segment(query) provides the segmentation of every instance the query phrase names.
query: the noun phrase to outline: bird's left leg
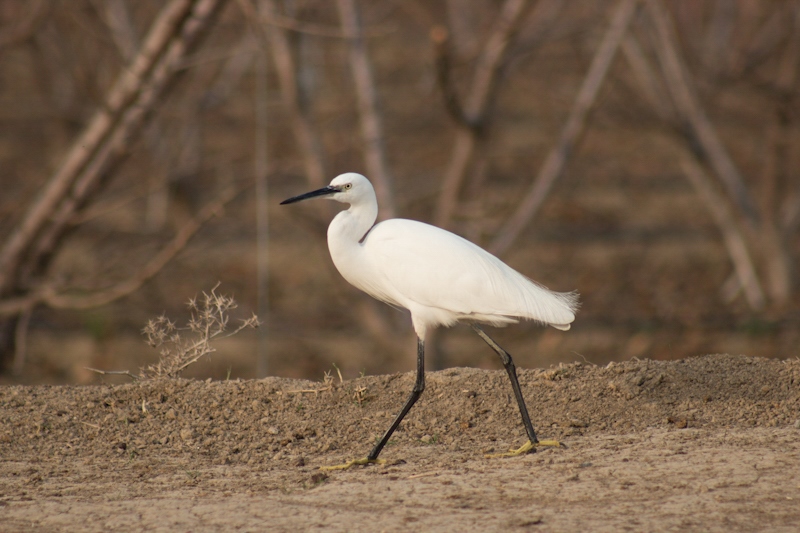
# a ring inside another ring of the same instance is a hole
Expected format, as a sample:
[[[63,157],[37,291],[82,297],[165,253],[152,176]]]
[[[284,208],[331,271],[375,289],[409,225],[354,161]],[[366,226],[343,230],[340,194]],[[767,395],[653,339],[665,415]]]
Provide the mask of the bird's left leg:
[[[374,463],[382,463],[386,462],[377,457],[403,419],[421,395],[425,388],[424,365],[424,341],[418,338],[417,363],[417,371],[415,384],[410,395],[402,409],[386,432],[367,457],[350,461],[350,462],[339,465],[321,467],[322,470],[340,470],[347,469],[353,466]]]
[[[536,447],[545,446],[553,446],[558,447],[562,445],[557,441],[539,441],[536,435],[528,413],[518,380],[516,369],[510,354],[501,347],[476,324],[472,324],[473,329],[500,357],[509,377],[515,397],[517,402],[524,427],[529,438],[529,442],[518,449],[512,450],[508,453],[488,455],[486,457],[503,457],[519,455],[535,450]]]

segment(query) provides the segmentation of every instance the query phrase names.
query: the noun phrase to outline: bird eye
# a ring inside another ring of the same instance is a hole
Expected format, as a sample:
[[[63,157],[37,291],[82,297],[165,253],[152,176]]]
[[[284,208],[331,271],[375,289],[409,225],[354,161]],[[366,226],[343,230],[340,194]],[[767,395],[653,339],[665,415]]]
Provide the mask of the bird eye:
[[[343,189],[346,190],[350,190],[352,188],[352,184],[350,183],[348,183],[344,185]]]

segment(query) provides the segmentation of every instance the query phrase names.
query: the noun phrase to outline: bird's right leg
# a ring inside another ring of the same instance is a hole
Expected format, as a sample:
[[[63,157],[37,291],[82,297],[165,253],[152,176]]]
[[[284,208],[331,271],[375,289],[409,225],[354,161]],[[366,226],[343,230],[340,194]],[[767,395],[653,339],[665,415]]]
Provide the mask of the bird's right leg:
[[[382,438],[373,449],[368,456],[369,461],[376,460],[381,451],[403,419],[421,395],[425,387],[424,364],[424,341],[418,338],[417,371],[415,384],[410,395],[402,409]]]
[[[425,387],[424,364],[424,341],[418,338],[417,363],[417,372],[415,384],[410,395],[402,409],[392,424],[366,458],[358,459],[339,465],[321,467],[322,470],[336,470],[347,469],[356,465],[365,465],[371,463],[382,463],[385,461],[377,459],[379,454],[401,422],[421,395]]]
[[[518,449],[512,450],[508,453],[490,455],[486,457],[503,457],[519,455],[527,453],[540,446],[562,446],[558,441],[539,441],[532,425],[519,384],[515,366],[510,354],[501,347],[477,325],[473,323],[472,327],[475,332],[499,355],[508,374],[526,432],[530,441]]]

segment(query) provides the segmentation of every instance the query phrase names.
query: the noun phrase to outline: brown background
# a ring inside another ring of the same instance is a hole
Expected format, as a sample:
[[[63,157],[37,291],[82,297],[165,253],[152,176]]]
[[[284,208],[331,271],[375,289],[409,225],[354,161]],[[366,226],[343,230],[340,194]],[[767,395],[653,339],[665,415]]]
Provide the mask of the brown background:
[[[243,1],[227,3],[142,134],[129,143],[124,161],[82,211],[45,269],[32,281],[79,293],[102,289],[132,275],[226,185],[235,184],[242,192],[198,232],[181,253],[141,289],[113,304],[90,310],[35,308],[31,316],[21,375],[4,374],[4,382],[86,383],[102,379],[84,367],[134,371],[158,356],[142,342],[140,332],[147,320],[164,312],[183,324],[187,299],[214,286],[238,299],[242,318],[258,310],[254,182],[255,112],[254,60],[267,61],[267,129],[269,253],[268,316],[262,316],[271,375],[318,379],[335,364],[346,377],[411,369],[414,343],[406,315],[373,303],[344,282],[330,263],[323,237],[332,212],[324,202],[279,208],[278,201],[316,187],[307,173],[275,67],[273,50],[260,32],[284,32],[294,55],[297,76],[320,142],[325,181],[344,171],[366,172],[348,47],[334,3],[309,1],[276,4],[282,17],[260,25]],[[672,359],[717,351],[780,358],[795,356],[799,332],[797,286],[770,293],[771,268],[782,261],[793,283],[797,255],[798,151],[797,102],[790,49],[797,38],[797,2],[669,1],[669,13],[692,89],[743,179],[748,196],[762,217],[760,229],[750,230],[708,165],[708,181],[733,214],[746,241],[765,294],[765,305],[755,310],[740,294],[730,299],[722,293],[734,270],[713,214],[677,163],[692,151],[680,121],[663,120],[647,99],[624,53],[617,54],[565,169],[539,211],[502,259],[552,289],[580,291],[583,305],[573,329],[565,334],[524,323],[496,334],[523,368],[583,360],[597,363],[634,358]],[[125,66],[128,46],[142,41],[162,2],[18,2],[0,1],[0,22],[5,33],[0,64],[0,236],[10,235]],[[546,2],[533,2],[512,44],[488,112],[485,133],[467,172],[449,228],[485,246],[491,244],[556,143],[616,6],[610,2]],[[392,194],[398,216],[434,222],[458,126],[446,109],[436,74],[437,51],[428,34],[435,25],[449,28],[451,80],[464,102],[472,89],[472,76],[501,8],[499,1],[460,2],[369,2],[359,3],[376,90]],[[258,333],[245,332],[219,344],[219,353],[195,365],[188,375],[218,378],[255,377]],[[430,341],[430,366],[498,368],[499,362],[467,329],[454,328]],[[631,22],[631,31],[658,78],[659,56],[645,8]],[[789,218],[777,249],[764,247],[766,227]],[[126,39],[110,21],[120,9],[134,33]]]

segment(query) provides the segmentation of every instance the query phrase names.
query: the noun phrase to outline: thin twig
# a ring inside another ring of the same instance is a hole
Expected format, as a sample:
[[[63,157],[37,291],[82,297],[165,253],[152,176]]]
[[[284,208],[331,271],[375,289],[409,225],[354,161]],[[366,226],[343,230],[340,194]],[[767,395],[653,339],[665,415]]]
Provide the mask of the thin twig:
[[[556,145],[549,153],[535,179],[512,216],[506,222],[490,244],[489,249],[492,253],[499,255],[506,251],[537,212],[553,184],[562,174],[572,150],[584,128],[589,113],[629,25],[638,6],[638,0],[620,0],[616,7],[609,27],[595,55]]]
[[[120,108],[114,116],[104,116],[104,120],[115,120],[114,125],[107,130],[108,136],[100,140],[93,154],[78,171],[54,212],[49,214],[50,225],[44,229],[31,247],[32,251],[26,259],[25,270],[19,275],[24,279],[32,277],[40,267],[41,259],[50,255],[57,246],[73,215],[100,187],[112,174],[111,170],[123,160],[134,135],[138,134],[146,119],[153,111],[160,98],[182,68],[181,63],[210,24],[221,5],[221,0],[195,0],[187,17],[177,28],[172,29],[171,39],[161,55],[150,66],[150,70],[143,72],[144,78],[135,77],[129,82],[135,86],[136,93],[130,95],[131,100],[117,104],[115,100],[123,96],[113,91],[108,103]],[[149,39],[145,39],[142,49],[147,47]],[[141,57],[141,52],[133,64]]]
[[[309,105],[304,105],[297,77],[298,68],[295,61],[287,32],[281,27],[264,28],[268,20],[276,15],[277,8],[275,0],[261,0],[259,13],[263,22],[260,33],[265,36],[275,65],[283,103],[289,115],[293,132],[301,152],[306,177],[311,187],[322,187],[325,183],[325,176],[322,143],[311,115]]]
[[[110,371],[102,370],[90,367],[83,367],[87,370],[103,375],[123,375],[129,377],[135,381],[139,380],[140,376],[133,374],[126,370],[124,371]]]
[[[87,309],[102,306],[129,295],[138,290],[141,286],[160,272],[188,243],[205,222],[220,214],[225,205],[239,193],[238,189],[230,188],[219,193],[216,199],[204,207],[176,233],[172,240],[154,256],[137,272],[126,280],[106,289],[77,296],[67,294],[68,290],[58,292],[53,286],[43,285],[37,290],[25,296],[0,300],[0,316],[10,316],[18,314],[31,306],[42,305],[57,309]]]
[[[123,69],[118,79],[109,92],[105,103],[96,113],[72,147],[56,173],[49,179],[42,192],[26,213],[23,219],[7,240],[0,251],[0,294],[9,290],[13,284],[21,261],[26,251],[33,243],[36,236],[51,219],[58,206],[64,199],[75,182],[90,164],[103,150],[112,131],[120,125],[119,117],[141,91],[146,79],[171,42],[182,21],[186,19],[195,3],[190,0],[173,0],[161,12],[136,57],[127,68]]]
[[[380,217],[384,219],[394,218],[396,213],[392,181],[386,158],[382,121],[378,103],[378,97],[371,65],[367,52],[360,15],[355,0],[336,0],[342,26],[344,33],[351,36],[349,44],[349,63],[355,85],[359,120],[362,138],[366,170],[372,182],[381,208]]]
[[[335,382],[330,371],[325,371],[323,379],[323,387],[316,389],[303,389],[284,391],[284,392],[293,394],[298,393],[312,393],[317,394],[321,392],[326,392],[334,390]],[[337,370],[340,386],[343,382],[343,378],[341,372],[338,367],[334,364],[334,368]],[[363,388],[365,392],[367,388]]]
[[[43,22],[53,4],[47,0],[34,0],[18,4],[18,5],[27,7],[27,11],[24,15],[13,18],[13,22],[0,30],[0,53],[6,49],[24,42],[33,36],[41,23]]]
[[[430,471],[432,472],[428,472],[412,475],[407,478],[408,479],[415,479],[425,477],[435,476],[441,473],[441,471]]]
[[[269,310],[269,279],[270,275],[269,216],[270,207],[268,178],[269,164],[268,144],[270,128],[270,116],[268,110],[268,54],[266,46],[261,48],[254,58],[255,93],[254,98],[255,122],[254,170],[256,217],[256,293],[258,314],[267,321]],[[262,329],[258,335],[256,359],[256,377],[261,378],[268,374],[269,366],[269,352],[268,331]],[[268,0],[260,0],[257,9],[258,15],[262,16],[273,8]],[[271,33],[284,33],[281,28],[273,28]],[[264,28],[259,26],[263,34]],[[285,41],[280,44],[288,45]]]
[[[453,120],[458,124],[469,129],[477,128],[479,124],[470,122],[463,109],[459,95],[451,75],[452,71],[450,45],[451,40],[449,31],[444,26],[436,25],[430,32],[430,38],[434,47],[436,79],[444,101],[445,109]]]
[[[22,374],[27,356],[27,341],[30,322],[33,310],[33,306],[26,308],[21,314],[15,328],[15,348],[14,359],[12,369],[12,373],[17,376]]]
[[[164,316],[149,320],[143,332],[152,347],[161,347],[160,361],[141,370],[141,378],[176,377],[189,366],[205,356],[216,352],[216,348],[212,346],[211,341],[218,337],[222,338],[234,335],[246,328],[256,328],[260,325],[256,314],[247,319],[233,332],[220,337],[226,330],[229,320],[229,312],[238,306],[232,297],[216,294],[217,285],[208,293],[203,292],[202,298],[191,298],[187,304],[192,313],[191,318],[185,328],[177,328],[175,324]],[[181,331],[187,331],[194,336],[189,339],[183,337]]]
[[[307,393],[319,394],[317,393],[326,392],[332,390],[332,386],[331,385],[317,389],[304,389],[292,390],[284,391],[288,394]]]
[[[673,125],[678,121],[668,95],[660,83],[658,75],[651,66],[634,32],[628,32],[622,43],[623,54],[628,64],[632,68],[634,76],[644,97],[653,108],[660,119]]]
[[[748,74],[755,68],[763,64],[767,58],[771,56],[775,50],[785,39],[785,3],[777,2],[762,3],[762,5],[773,8],[772,13],[764,17],[758,28],[754,31],[740,52],[734,48],[731,49],[732,58],[729,62],[730,67],[729,78],[739,78]]]
[[[646,0],[648,12],[656,30],[653,34],[656,44],[655,48],[659,59],[666,84],[682,120],[688,125],[692,143],[702,150],[700,155],[708,161],[730,196],[749,224],[757,226],[759,219],[758,213],[737,167],[728,153],[703,109],[699,99],[689,81],[689,75],[683,59],[679,53],[676,31],[671,19],[660,0]]]
[[[287,30],[302,34],[318,37],[340,39],[350,39],[355,38],[357,34],[347,32],[338,27],[305,21],[298,20],[281,14],[274,10],[259,15],[261,22],[270,26],[268,32],[279,31],[284,32]],[[373,28],[362,31],[363,37],[376,37],[385,35],[393,31],[391,27]],[[251,0],[238,0],[239,4],[248,17],[256,12],[251,9]]]
[[[708,208],[723,237],[724,244],[733,263],[735,271],[740,283],[744,290],[747,302],[752,309],[758,310],[763,308],[765,301],[764,294],[742,233],[738,230],[735,218],[728,208],[724,199],[713,188],[709,182],[710,180],[700,165],[692,158],[687,155],[682,155],[680,165],[685,175],[697,192]]]
[[[506,63],[509,51],[529,5],[528,0],[507,0],[501,8],[479,57],[474,71],[470,91],[462,107],[449,74],[449,64],[447,32],[443,30],[431,32],[438,56],[437,65],[439,71],[437,76],[445,101],[445,107],[461,126],[456,133],[455,143],[442,182],[442,189],[437,202],[435,218],[435,223],[442,227],[448,226],[455,211],[459,192],[469,164],[472,159],[482,131],[486,126],[488,112],[496,95],[502,70]]]

